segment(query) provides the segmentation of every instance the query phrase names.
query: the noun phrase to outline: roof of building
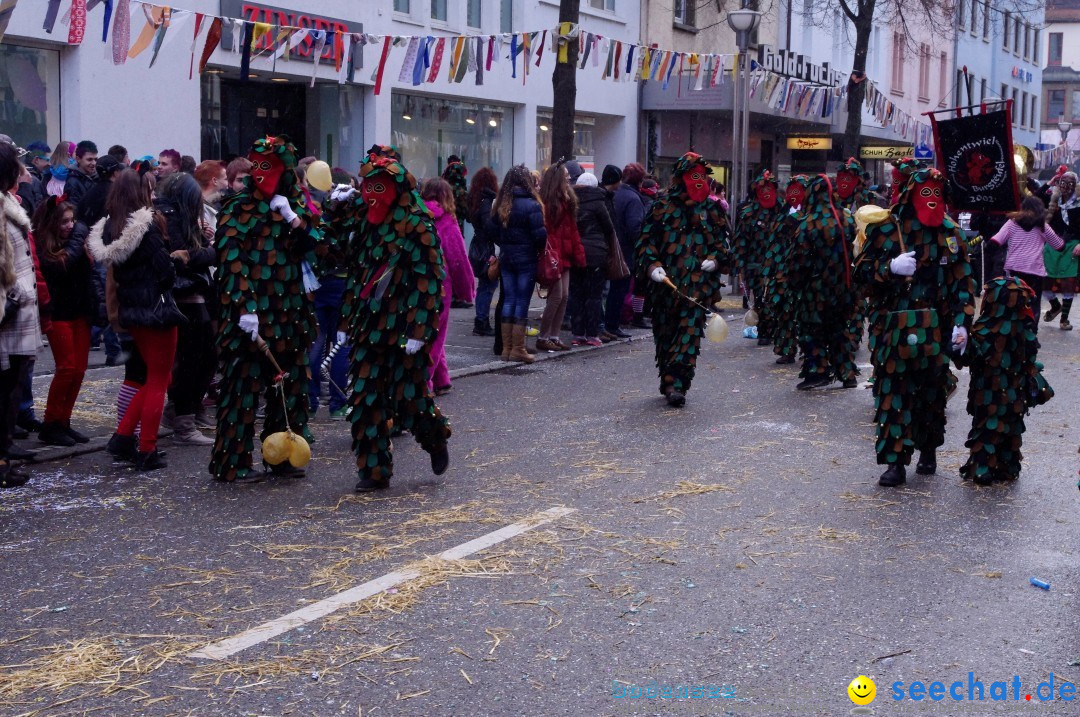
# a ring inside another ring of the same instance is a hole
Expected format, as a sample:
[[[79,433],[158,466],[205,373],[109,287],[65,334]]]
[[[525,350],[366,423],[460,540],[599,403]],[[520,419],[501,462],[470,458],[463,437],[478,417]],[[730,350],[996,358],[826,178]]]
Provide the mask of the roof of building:
[[[1080,22],[1080,0],[1047,0],[1045,15],[1045,21],[1047,24],[1057,22]]]

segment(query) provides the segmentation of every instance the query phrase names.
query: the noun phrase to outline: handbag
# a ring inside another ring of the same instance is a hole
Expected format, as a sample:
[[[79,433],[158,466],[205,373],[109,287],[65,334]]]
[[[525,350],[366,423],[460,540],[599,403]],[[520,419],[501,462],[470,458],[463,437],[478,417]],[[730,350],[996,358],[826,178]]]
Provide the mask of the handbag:
[[[151,312],[151,317],[154,325],[165,327],[169,327],[188,323],[187,317],[180,311],[171,292],[163,292]]]
[[[487,277],[489,281],[493,281],[497,280],[500,274],[500,261],[498,255],[489,260],[486,270]]]
[[[545,245],[544,251],[539,258],[536,279],[537,283],[544,288],[548,288],[558,281],[561,277],[562,272],[558,255],[551,243],[550,237]]]
[[[630,272],[617,240],[609,241],[607,257],[607,279],[615,281],[624,279],[629,277]]]
[[[478,275],[484,272],[488,264],[489,260],[494,255],[493,244],[477,233],[470,244],[468,252],[468,259],[473,269],[474,273]]]
[[[942,328],[937,310],[933,309],[915,310],[891,311],[886,314],[880,339],[875,348],[876,366],[885,366],[888,374],[901,369],[895,363],[922,358],[934,358],[943,354]]]

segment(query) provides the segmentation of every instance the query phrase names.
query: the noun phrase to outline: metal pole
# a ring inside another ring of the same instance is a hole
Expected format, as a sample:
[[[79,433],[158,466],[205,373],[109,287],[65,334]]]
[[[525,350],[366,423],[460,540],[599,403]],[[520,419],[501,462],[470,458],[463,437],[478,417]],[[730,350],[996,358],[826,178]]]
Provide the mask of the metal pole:
[[[740,88],[741,80],[741,74],[737,65],[734,70],[732,113],[731,158],[731,174],[728,184],[730,206],[734,209],[740,197],[739,192],[739,137],[740,115],[739,110],[741,94]],[[740,47],[740,60],[741,58],[741,44]]]
[[[742,168],[742,181],[744,187],[748,186],[749,154],[749,95],[750,63],[747,53],[748,47],[749,33],[744,33],[744,48],[742,52],[743,58],[743,74],[741,104],[742,120],[742,144],[741,148],[742,154],[741,162]]]

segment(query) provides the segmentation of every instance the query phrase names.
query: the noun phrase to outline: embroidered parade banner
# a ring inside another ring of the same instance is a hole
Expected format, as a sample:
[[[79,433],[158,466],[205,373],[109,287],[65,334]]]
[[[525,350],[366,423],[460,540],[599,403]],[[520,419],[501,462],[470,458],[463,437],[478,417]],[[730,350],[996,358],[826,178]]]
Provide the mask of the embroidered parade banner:
[[[1011,128],[1011,101],[999,110],[942,120],[931,114],[936,147],[938,168],[947,176],[949,187],[949,205],[955,211],[980,211],[1003,212],[1018,210],[1020,195],[1013,159],[1013,148]]]

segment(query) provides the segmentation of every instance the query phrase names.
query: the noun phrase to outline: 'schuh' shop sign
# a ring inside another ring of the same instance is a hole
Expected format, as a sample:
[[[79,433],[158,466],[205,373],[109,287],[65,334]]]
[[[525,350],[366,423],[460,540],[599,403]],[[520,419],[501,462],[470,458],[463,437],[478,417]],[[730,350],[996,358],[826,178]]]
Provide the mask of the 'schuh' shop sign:
[[[1014,163],[1011,129],[1011,108],[1008,103],[1002,110],[939,121],[931,114],[938,156],[938,166],[946,175],[949,185],[949,204],[955,211],[1013,211],[1018,208],[1020,197]]]
[[[304,11],[280,8],[239,0],[221,0],[221,14],[226,17],[241,18],[250,22],[261,22],[276,26],[286,26],[326,32],[330,35],[338,31],[345,33],[363,31],[361,22],[350,25],[347,20],[316,15]],[[308,36],[290,52],[290,58],[312,62],[314,53],[314,41]],[[322,61],[337,62],[337,52],[334,41],[328,41],[322,54]],[[270,49],[276,38],[276,32],[270,32],[262,38],[255,47],[256,52]],[[230,32],[223,32],[221,42],[223,49],[232,50],[232,37]],[[353,67],[361,67],[361,48],[358,46],[353,48]]]

